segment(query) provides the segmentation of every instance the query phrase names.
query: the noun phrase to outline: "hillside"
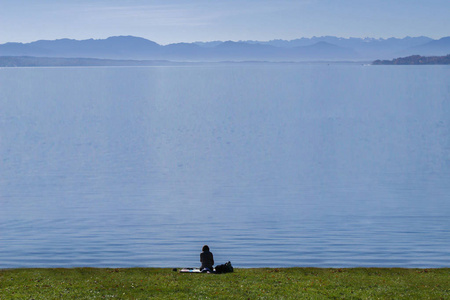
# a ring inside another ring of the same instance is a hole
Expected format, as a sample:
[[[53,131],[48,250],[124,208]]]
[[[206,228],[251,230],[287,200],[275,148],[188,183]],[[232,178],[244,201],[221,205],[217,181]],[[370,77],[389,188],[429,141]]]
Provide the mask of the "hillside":
[[[413,47],[404,52],[406,54],[416,55],[418,54],[426,56],[440,56],[447,55],[450,51],[450,37],[446,37],[438,40],[433,40],[424,44]]]

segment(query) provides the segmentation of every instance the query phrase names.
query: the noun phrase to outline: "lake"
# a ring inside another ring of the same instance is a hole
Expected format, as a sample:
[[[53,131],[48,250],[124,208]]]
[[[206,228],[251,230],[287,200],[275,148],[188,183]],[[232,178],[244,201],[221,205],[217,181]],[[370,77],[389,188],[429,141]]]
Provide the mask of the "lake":
[[[235,267],[284,267],[301,266],[324,267],[450,267],[450,66],[366,66],[358,64],[246,64],[242,63],[160,67],[0,68],[0,268],[39,267],[198,267],[202,245],[209,244],[218,265],[230,260]]]

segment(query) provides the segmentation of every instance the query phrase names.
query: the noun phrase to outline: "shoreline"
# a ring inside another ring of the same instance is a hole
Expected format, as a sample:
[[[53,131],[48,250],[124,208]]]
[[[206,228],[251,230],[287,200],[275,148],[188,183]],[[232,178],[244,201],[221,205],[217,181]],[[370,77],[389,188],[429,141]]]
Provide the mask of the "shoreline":
[[[244,60],[228,61],[183,61],[161,60],[143,60],[121,59],[88,58],[82,57],[78,58],[62,57],[46,57],[24,56],[0,56],[0,68],[7,68],[40,67],[151,67],[174,66],[191,66],[214,65],[232,65],[247,64],[251,65],[264,64],[360,64],[366,65],[371,64],[369,60],[319,60],[289,61]]]
[[[365,266],[357,267],[310,267],[306,266],[296,267],[233,267],[238,270],[282,270],[301,269],[334,270],[356,270],[360,269],[389,270],[450,270],[450,266],[448,267],[363,267]],[[183,267],[138,267],[140,266],[132,267],[88,267],[79,266],[75,267],[24,267],[0,268],[0,272],[4,271],[17,270],[72,270],[81,269],[104,270],[132,270],[136,269],[151,270],[168,270],[172,271],[175,269],[179,270],[183,268],[197,268],[197,266]]]
[[[450,65],[450,54],[449,54],[445,56],[426,56],[414,55],[406,57],[402,57],[390,60],[377,60],[372,63],[372,65]]]

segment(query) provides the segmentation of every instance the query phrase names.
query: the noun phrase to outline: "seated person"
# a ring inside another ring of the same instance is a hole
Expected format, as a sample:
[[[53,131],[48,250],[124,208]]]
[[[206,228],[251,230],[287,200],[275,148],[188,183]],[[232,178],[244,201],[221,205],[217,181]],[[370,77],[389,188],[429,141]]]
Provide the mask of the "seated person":
[[[202,249],[203,252],[200,255],[200,259],[201,265],[200,270],[202,271],[206,271],[213,272],[213,267],[214,263],[213,254],[209,251],[209,247],[206,245],[204,245]]]

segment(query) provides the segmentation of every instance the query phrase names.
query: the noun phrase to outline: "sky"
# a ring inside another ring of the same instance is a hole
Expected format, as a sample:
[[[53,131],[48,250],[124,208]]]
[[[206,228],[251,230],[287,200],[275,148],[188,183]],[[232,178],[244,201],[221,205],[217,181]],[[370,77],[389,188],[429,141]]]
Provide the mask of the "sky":
[[[390,38],[388,37],[426,36],[436,39],[450,35],[450,0],[271,0],[146,0],[121,0],[71,0],[0,0],[0,44],[8,42],[29,42],[44,39],[48,40],[67,38],[82,40],[91,38],[100,39],[111,36],[130,35],[141,37],[163,44],[200,41],[253,40],[266,41],[276,39],[290,40],[303,37],[324,36]]]

